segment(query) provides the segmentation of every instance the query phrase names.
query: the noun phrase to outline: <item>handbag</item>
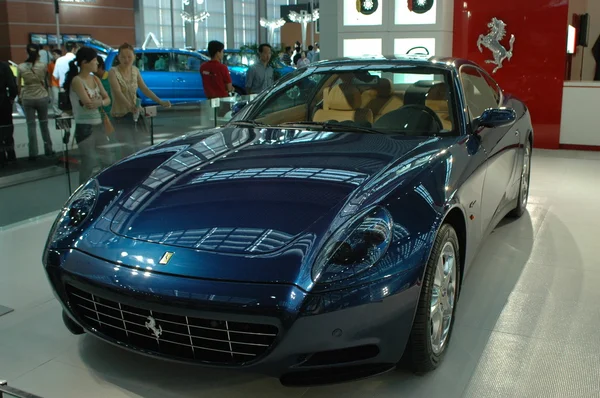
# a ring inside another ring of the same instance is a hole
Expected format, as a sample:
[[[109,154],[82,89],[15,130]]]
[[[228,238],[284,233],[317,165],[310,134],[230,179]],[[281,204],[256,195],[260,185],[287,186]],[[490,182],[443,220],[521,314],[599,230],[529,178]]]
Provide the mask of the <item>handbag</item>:
[[[99,109],[100,113],[101,111],[104,128],[107,135],[110,135],[115,132],[115,129],[108,115],[102,106]],[[96,77],[94,77],[94,80],[98,88],[102,85],[101,84],[100,80]]]
[[[72,106],[69,94],[65,90],[59,92],[58,101],[58,106],[60,110],[64,112],[68,112],[72,111]]]
[[[109,117],[104,110],[102,110],[103,118],[103,123],[106,135],[110,135],[115,132],[115,129]]]

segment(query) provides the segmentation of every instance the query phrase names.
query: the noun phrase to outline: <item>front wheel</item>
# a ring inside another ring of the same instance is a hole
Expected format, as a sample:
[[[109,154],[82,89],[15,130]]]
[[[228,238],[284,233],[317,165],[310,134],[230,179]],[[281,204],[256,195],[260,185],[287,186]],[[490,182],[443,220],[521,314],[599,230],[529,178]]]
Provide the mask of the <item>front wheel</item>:
[[[453,227],[449,224],[443,224],[435,239],[434,246],[428,261],[420,297],[411,333],[405,354],[408,367],[415,372],[421,373],[433,370],[439,366],[447,350],[453,326],[455,309],[460,285],[460,248],[457,235]]]
[[[522,216],[526,211],[527,206],[530,187],[530,176],[531,158],[532,146],[530,141],[528,140],[525,145],[524,153],[523,158],[523,164],[520,182],[519,193],[516,208],[510,212],[508,216],[517,218]]]

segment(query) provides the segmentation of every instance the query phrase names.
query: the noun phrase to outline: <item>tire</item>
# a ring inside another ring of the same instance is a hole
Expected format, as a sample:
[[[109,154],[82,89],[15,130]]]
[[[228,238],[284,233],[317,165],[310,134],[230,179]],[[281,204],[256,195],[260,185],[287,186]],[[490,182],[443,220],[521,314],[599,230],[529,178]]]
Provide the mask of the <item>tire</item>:
[[[449,343],[454,323],[456,306],[460,287],[460,249],[458,237],[453,227],[445,222],[438,232],[426,269],[420,296],[408,344],[405,351],[405,363],[409,369],[416,373],[424,373],[436,369],[443,360]],[[440,338],[435,337],[433,329],[436,324],[435,319],[440,320],[438,330]],[[442,281],[445,274],[451,283],[447,285],[447,292]],[[436,278],[436,271],[441,271],[448,270],[447,274],[443,273]],[[438,264],[442,258],[446,258],[445,267]],[[432,310],[434,301],[438,303],[436,307],[439,311]]]
[[[519,193],[516,207],[509,213],[509,217],[515,218],[519,218],[526,212],[530,186],[530,180],[531,158],[532,148],[531,141],[528,139],[524,149],[523,165],[522,170],[520,184],[519,189]]]

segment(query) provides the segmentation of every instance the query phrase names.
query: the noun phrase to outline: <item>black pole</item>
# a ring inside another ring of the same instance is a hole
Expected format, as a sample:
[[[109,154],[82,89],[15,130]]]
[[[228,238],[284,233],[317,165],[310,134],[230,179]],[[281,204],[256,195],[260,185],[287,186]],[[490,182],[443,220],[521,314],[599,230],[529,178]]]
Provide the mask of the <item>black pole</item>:
[[[155,145],[154,144],[154,117],[150,117],[151,121],[151,132],[150,130],[151,136],[151,146]]]
[[[69,196],[71,196],[72,192],[72,186],[70,172],[69,148],[70,135],[70,131],[66,129],[64,131],[63,142],[65,145],[65,165],[68,182]]]
[[[59,13],[60,9],[59,4],[59,0],[54,0],[55,14],[56,31],[57,39],[57,45],[60,50],[61,47],[61,43],[60,28]]]

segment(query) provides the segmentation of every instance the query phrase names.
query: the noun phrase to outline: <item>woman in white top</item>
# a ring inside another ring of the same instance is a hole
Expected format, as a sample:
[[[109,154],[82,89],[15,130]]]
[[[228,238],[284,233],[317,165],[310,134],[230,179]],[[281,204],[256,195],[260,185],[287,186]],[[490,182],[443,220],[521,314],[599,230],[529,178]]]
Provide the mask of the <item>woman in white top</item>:
[[[110,160],[106,162],[101,161],[98,154],[98,146],[107,145],[110,141],[105,131],[101,109],[105,106],[110,105],[111,101],[106,91],[99,80],[94,74],[98,69],[97,53],[93,48],[83,47],[77,53],[75,60],[70,62],[64,85],[65,91],[69,93],[75,124],[75,138],[80,152],[81,160],[79,171],[79,184],[85,183],[99,167],[110,164]]]
[[[48,89],[48,79],[47,64],[40,61],[40,50],[38,45],[30,43],[27,47],[28,59],[17,67],[17,76],[18,96],[24,110],[27,126],[29,145],[29,160],[35,160],[39,154],[36,124],[36,112],[44,145],[44,152],[46,156],[53,156],[54,153],[48,123],[48,111],[50,99]]]

